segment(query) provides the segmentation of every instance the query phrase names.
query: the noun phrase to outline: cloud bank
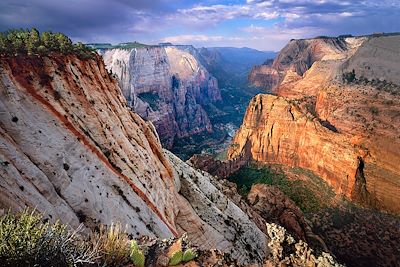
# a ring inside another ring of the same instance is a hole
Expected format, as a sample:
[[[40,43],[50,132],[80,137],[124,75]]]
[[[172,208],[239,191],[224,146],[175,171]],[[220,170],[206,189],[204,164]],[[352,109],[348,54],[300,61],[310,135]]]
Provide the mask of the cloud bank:
[[[321,35],[358,34],[367,34],[375,32],[393,32],[400,31],[400,0],[383,0],[379,1],[365,0],[243,0],[220,0],[190,1],[176,0],[113,0],[67,0],[63,1],[45,0],[1,0],[0,5],[0,31],[12,28],[26,28],[35,27],[39,29],[65,32],[75,40],[90,42],[118,42],[135,40],[150,43],[165,41],[177,43],[193,44],[197,46],[246,46],[264,50],[279,50],[289,39],[310,37]]]

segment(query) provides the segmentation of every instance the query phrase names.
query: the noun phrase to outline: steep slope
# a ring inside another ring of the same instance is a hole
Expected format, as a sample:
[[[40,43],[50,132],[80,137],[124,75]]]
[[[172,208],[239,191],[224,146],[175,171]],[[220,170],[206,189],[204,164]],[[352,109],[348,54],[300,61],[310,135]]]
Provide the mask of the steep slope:
[[[280,163],[310,169],[327,181],[339,194],[343,194],[360,203],[396,213],[400,213],[400,168],[398,164],[400,157],[400,134],[398,125],[400,125],[400,87],[397,74],[400,70],[396,60],[400,52],[398,45],[400,36],[382,36],[376,37],[345,38],[338,43],[336,39],[324,39],[306,40],[308,44],[319,44],[312,46],[304,46],[304,40],[290,42],[278,57],[273,66],[283,77],[274,90],[279,96],[259,95],[251,101],[242,125],[235,137],[229,153],[231,159],[244,152],[246,143],[251,144],[251,157],[255,160],[266,163]]]
[[[310,169],[317,173],[336,189],[338,193],[342,193],[350,197],[354,188],[356,172],[358,167],[358,162],[356,153],[351,143],[339,134],[335,133],[324,127],[317,121],[312,119],[312,115],[304,112],[298,107],[283,98],[270,95],[258,95],[251,102],[245,116],[243,124],[233,140],[234,146],[230,149],[228,157],[234,158],[236,155],[247,142],[251,142],[251,151],[252,159],[260,162],[271,163],[280,163]]]
[[[100,223],[108,225],[113,221],[120,221],[132,236],[148,235],[162,238],[181,235],[184,231],[190,233],[189,238],[195,245],[205,249],[216,248],[229,253],[241,263],[260,262],[268,253],[266,237],[244,212],[216,188],[217,182],[210,176],[195,170],[162,148],[152,124],[144,121],[130,110],[116,82],[108,73],[101,59],[83,61],[72,55],[67,56],[54,54],[49,57],[9,57],[1,59],[0,74],[0,120],[1,124],[0,169],[2,182],[0,186],[0,208],[4,210],[17,210],[27,206],[36,208],[52,220],[58,219],[73,226],[83,223],[90,229],[96,229]]]
[[[161,137],[161,141],[167,148],[171,148],[175,138],[181,138],[207,131],[212,133],[213,129],[207,114],[204,110],[204,106],[221,100],[217,80],[201,65],[193,52],[194,48],[169,46],[159,46],[128,49],[108,49],[103,52],[103,58],[108,69],[118,77],[121,89],[129,104],[142,118],[152,121]]]

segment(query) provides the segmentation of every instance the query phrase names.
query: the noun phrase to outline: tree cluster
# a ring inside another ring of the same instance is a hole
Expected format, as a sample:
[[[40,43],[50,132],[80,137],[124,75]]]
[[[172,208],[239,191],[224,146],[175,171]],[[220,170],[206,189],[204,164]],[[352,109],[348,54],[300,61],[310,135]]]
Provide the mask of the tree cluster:
[[[65,54],[76,54],[84,58],[92,58],[93,54],[92,50],[79,42],[75,44],[65,35],[61,33],[44,32],[40,33],[37,29],[33,28],[31,30],[27,29],[10,30],[5,32],[0,32],[0,55],[6,55],[10,56],[17,55],[45,55],[54,52],[59,52]]]

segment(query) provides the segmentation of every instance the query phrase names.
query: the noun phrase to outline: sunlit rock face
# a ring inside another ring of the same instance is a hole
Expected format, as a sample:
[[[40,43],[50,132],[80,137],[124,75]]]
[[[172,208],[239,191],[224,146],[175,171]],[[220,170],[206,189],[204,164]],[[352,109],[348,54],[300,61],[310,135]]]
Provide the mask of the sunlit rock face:
[[[249,76],[249,82],[254,85],[260,87],[264,87],[269,90],[275,91],[280,84],[285,80],[300,79],[311,67],[315,62],[329,60],[340,60],[355,52],[355,50],[367,39],[363,37],[350,37],[348,38],[322,38],[308,39],[292,40],[281,50],[279,54],[272,63],[264,65],[255,66]]]
[[[400,59],[399,35],[395,36],[374,36],[358,38],[345,38],[339,42],[336,37],[331,40],[319,39],[292,41],[282,51],[274,63],[275,69],[282,71],[282,80],[274,90],[277,95],[258,95],[250,103],[242,125],[235,137],[228,153],[230,158],[234,158],[244,153],[246,144],[251,144],[251,157],[255,160],[266,163],[280,163],[310,169],[327,181],[339,194],[343,194],[358,202],[395,213],[400,213],[400,134],[400,85],[398,79],[400,65],[396,64]],[[305,64],[304,58],[313,59]],[[310,44],[303,47],[304,42]]]
[[[83,61],[73,56],[53,55],[41,58],[2,58],[0,68],[0,145],[0,171],[1,175],[0,198],[0,210],[16,211],[26,207],[31,207],[45,213],[46,218],[63,222],[75,227],[82,223],[89,229],[95,229],[101,224],[109,225],[116,220],[127,226],[128,233],[138,237],[144,235],[163,238],[180,235],[187,231],[193,244],[205,249],[219,249],[230,254],[241,263],[260,262],[267,253],[267,238],[242,210],[231,201],[216,187],[212,177],[194,169],[167,151],[163,150],[153,125],[145,121],[130,109],[116,81],[108,73],[101,59]]]
[[[165,47],[149,47],[126,50],[122,49],[115,49],[107,50],[102,53],[107,68],[118,77],[119,83],[128,103],[140,116],[153,122],[155,126],[163,144],[168,148],[172,146],[174,139],[184,137],[206,131],[212,132],[212,125],[204,108],[206,105],[222,100],[217,81],[198,61],[195,48],[188,46],[177,47],[173,46]]]

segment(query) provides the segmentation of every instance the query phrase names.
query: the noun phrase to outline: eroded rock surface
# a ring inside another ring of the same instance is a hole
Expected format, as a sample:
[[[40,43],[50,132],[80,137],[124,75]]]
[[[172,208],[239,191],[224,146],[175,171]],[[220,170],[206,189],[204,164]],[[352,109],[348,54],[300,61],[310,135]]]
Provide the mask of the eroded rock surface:
[[[210,132],[214,131],[204,107],[207,105],[222,100],[217,81],[200,63],[196,56],[196,50],[192,47],[185,47],[165,46],[163,47],[151,47],[132,49],[113,49],[105,51],[102,56],[108,69],[118,77],[120,86],[130,106],[143,118],[153,122],[161,138],[162,145],[170,149],[175,138],[180,138],[206,131]]]
[[[131,111],[116,81],[108,73],[101,59],[82,61],[75,57],[54,54],[49,57],[20,57],[2,58],[0,68],[0,171],[2,182],[0,186],[0,208],[4,210],[17,210],[27,207],[34,207],[52,220],[59,220],[75,227],[81,222],[89,229],[95,229],[101,224],[109,225],[118,220],[133,237],[143,236],[166,238],[180,235],[188,231],[190,242],[203,249],[216,249],[230,253],[241,264],[261,261],[268,253],[267,238],[241,209],[226,197],[212,182],[212,177],[194,169],[162,148],[153,126]]]
[[[307,224],[301,211],[292,200],[276,187],[263,184],[253,185],[247,197],[248,201],[252,208],[256,210],[266,221],[278,223],[284,227],[298,239],[306,240],[306,228],[308,228]]]

